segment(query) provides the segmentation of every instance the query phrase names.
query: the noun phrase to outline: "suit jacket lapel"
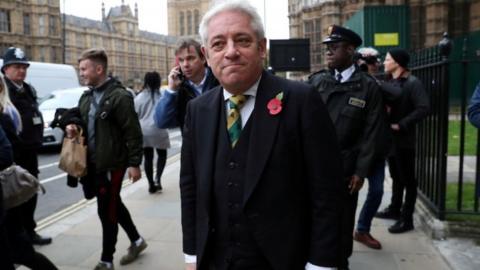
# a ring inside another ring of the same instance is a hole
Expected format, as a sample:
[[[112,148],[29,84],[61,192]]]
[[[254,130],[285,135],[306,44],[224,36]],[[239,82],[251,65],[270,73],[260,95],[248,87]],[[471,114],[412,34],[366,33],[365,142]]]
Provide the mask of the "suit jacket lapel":
[[[200,124],[201,129],[198,133],[198,142],[203,142],[199,144],[196,144],[197,150],[200,156],[198,169],[198,178],[201,182],[197,183],[203,191],[198,194],[206,195],[205,196],[201,203],[205,203],[206,212],[210,214],[210,208],[211,192],[213,177],[213,171],[215,164],[215,155],[217,146],[218,134],[218,127],[220,115],[223,102],[223,92],[221,87],[217,87],[211,90],[214,97],[201,105],[196,116]]]
[[[267,107],[268,102],[284,89],[276,88],[273,80],[273,76],[264,71],[258,87],[254,110],[250,119],[253,120],[249,145],[249,151],[247,159],[245,184],[243,205],[245,205],[257,184],[269,158],[277,133],[281,113],[275,115],[271,115]],[[285,100],[285,91],[283,100]]]

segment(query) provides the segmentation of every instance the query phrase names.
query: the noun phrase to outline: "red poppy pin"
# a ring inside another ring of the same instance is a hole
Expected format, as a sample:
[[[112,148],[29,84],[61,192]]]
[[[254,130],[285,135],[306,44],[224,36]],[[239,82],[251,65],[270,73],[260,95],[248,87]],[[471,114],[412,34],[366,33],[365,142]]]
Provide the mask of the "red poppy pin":
[[[280,92],[272,99],[268,102],[267,107],[269,111],[270,115],[275,115],[279,114],[282,110],[282,106],[283,92]]]

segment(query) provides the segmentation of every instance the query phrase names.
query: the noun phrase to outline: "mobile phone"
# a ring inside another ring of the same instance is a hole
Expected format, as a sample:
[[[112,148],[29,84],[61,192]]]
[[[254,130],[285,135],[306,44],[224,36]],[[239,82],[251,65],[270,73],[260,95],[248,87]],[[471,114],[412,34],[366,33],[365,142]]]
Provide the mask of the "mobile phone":
[[[184,75],[182,70],[181,69],[180,67],[179,70],[179,74],[177,76],[180,81],[184,81],[185,79],[185,75]]]
[[[177,76],[179,80],[183,82],[185,80],[185,76],[184,76],[183,72],[179,63],[179,60],[176,56],[175,61],[175,63],[178,68],[179,72],[179,74]]]

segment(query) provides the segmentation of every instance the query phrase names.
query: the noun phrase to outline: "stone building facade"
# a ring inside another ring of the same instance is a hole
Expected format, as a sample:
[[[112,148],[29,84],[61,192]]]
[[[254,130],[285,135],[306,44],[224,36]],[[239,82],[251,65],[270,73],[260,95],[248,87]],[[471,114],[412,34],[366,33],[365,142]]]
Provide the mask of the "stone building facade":
[[[155,71],[159,72],[163,79],[167,78],[168,73],[174,64],[174,46],[177,38],[140,30],[138,26],[138,8],[136,4],[133,13],[130,5],[125,5],[123,0],[120,6],[112,7],[107,14],[102,4],[102,20],[98,21],[79,17],[71,15],[66,15],[65,32],[65,63],[77,66],[77,60],[82,51],[88,48],[97,47],[101,47],[105,48],[109,56],[109,70],[113,76],[117,77],[128,86],[138,88],[142,86],[144,74],[148,71]]]
[[[14,46],[23,48],[29,59],[34,61],[62,63],[62,32],[59,0],[2,0],[0,3],[0,56],[9,47]]]
[[[33,61],[69,64],[78,67],[77,59],[83,50],[94,47],[104,47],[109,55],[109,71],[129,86],[137,88],[141,86],[145,72],[155,70],[159,72],[164,80],[174,64],[174,47],[177,38],[140,30],[138,26],[138,9],[136,4],[133,11],[130,6],[123,4],[112,8],[106,13],[102,6],[102,20],[98,21],[60,13],[60,0],[1,0],[0,5],[0,55],[10,46],[20,47],[24,49],[29,59]]]
[[[311,71],[320,70],[324,65],[321,42],[326,35],[327,27],[332,24],[342,25],[358,11],[365,6],[386,5],[408,5],[410,9],[410,50],[432,46],[438,43],[444,32],[448,32],[453,37],[460,36],[470,32],[480,30],[480,0],[457,1],[453,0],[288,0],[288,5],[290,38],[309,38],[311,45]]]
[[[193,37],[198,39],[198,27],[201,19],[206,12],[210,6],[211,0],[168,0],[167,4],[168,16],[168,34],[172,36]]]

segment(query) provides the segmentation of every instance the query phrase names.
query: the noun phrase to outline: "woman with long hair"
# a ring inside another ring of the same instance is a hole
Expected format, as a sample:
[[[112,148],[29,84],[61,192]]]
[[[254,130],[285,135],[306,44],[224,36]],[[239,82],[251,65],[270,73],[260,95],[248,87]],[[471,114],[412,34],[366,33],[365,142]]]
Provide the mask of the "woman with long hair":
[[[32,269],[56,270],[57,268],[47,257],[35,250],[23,224],[22,219],[24,209],[21,205],[5,211],[5,214],[2,226],[4,226],[4,233],[2,241],[2,263],[12,263],[24,265]],[[14,160],[21,158],[16,151],[20,146],[20,139],[18,135],[22,129],[22,123],[20,114],[11,101],[9,95],[4,79],[0,75],[0,112],[0,124],[12,146]],[[6,265],[0,264],[2,268],[11,269],[10,265]]]
[[[14,151],[15,149],[15,141],[18,140],[18,135],[22,130],[22,122],[20,114],[16,108],[13,104],[10,99],[9,94],[5,81],[1,75],[0,77],[0,110],[2,113],[1,119],[0,121],[5,131],[8,138],[12,144]]]
[[[154,193],[158,190],[162,191],[161,176],[166,163],[167,154],[167,150],[170,146],[170,142],[168,132],[166,129],[160,129],[155,125],[153,117],[155,106],[160,99],[161,95],[160,88],[161,78],[158,72],[154,71],[145,73],[143,90],[135,97],[135,109],[138,115],[143,135],[144,159],[144,168],[149,184],[149,192]],[[156,178],[153,178],[153,167],[154,149],[156,150],[157,156]]]

